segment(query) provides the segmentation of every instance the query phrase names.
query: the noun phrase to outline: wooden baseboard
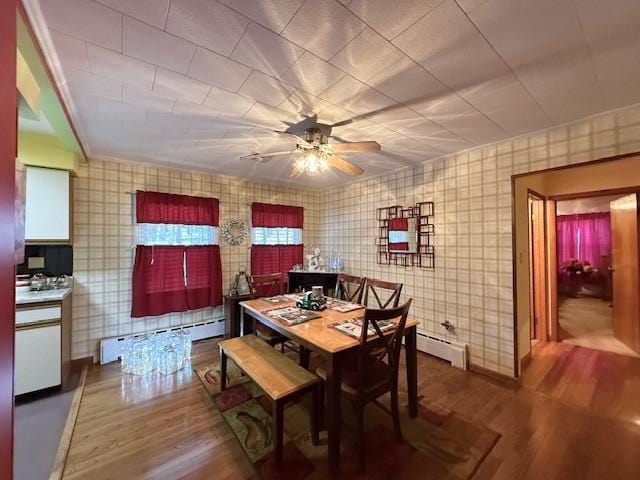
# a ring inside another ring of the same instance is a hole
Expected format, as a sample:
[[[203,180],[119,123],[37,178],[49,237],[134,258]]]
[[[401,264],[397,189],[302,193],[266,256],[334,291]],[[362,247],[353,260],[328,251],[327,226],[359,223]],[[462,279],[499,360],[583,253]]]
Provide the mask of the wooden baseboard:
[[[528,367],[532,360],[532,353],[530,350],[520,361],[520,373],[521,373]]]
[[[519,382],[517,378],[511,377],[504,374],[499,373],[477,365],[470,363],[469,366],[469,371],[482,375],[500,383],[500,384],[516,388],[519,386]]]
[[[49,476],[49,480],[61,480],[63,475],[70,446],[84,390],[89,362],[83,362],[82,369],[79,380],[74,392],[71,404],[60,440],[51,472]]]

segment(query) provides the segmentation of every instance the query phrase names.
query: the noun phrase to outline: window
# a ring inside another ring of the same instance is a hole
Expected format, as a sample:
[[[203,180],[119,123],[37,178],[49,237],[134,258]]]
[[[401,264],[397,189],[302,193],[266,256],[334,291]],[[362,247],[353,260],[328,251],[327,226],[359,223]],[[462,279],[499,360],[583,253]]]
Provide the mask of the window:
[[[221,267],[219,247],[217,243],[217,231],[219,208],[218,199],[138,191],[136,195],[136,254],[132,280],[133,288],[132,317],[152,316],[220,305],[222,300],[221,283]]]
[[[274,228],[260,227],[252,227],[251,234],[252,245],[293,245],[302,244],[302,228],[296,228],[278,227]]]
[[[251,207],[252,228],[251,233],[252,244],[251,253],[251,273],[255,275],[277,273],[282,273],[282,285],[286,284],[288,271],[295,265],[303,263],[304,248],[302,238],[302,234],[304,219],[303,208],[294,206],[253,203]]]

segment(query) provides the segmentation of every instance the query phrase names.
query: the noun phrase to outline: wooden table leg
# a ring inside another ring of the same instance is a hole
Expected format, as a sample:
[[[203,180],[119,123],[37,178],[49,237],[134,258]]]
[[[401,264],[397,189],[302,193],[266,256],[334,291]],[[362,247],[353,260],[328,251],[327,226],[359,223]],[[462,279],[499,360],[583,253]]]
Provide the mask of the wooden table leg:
[[[333,477],[339,474],[340,466],[340,408],[341,386],[341,370],[340,357],[335,354],[326,357],[326,368],[327,408],[325,412],[328,418],[328,450],[330,475]]]
[[[223,349],[220,349],[220,363],[221,371],[220,386],[220,390],[223,391],[226,389],[227,373],[227,356]]]
[[[417,382],[417,331],[416,327],[411,327],[405,330],[405,346],[406,360],[407,382],[409,409],[409,415],[413,418],[417,417],[418,413]]]
[[[306,348],[300,344],[299,349],[299,365],[308,370],[309,366],[310,355],[310,351]]]

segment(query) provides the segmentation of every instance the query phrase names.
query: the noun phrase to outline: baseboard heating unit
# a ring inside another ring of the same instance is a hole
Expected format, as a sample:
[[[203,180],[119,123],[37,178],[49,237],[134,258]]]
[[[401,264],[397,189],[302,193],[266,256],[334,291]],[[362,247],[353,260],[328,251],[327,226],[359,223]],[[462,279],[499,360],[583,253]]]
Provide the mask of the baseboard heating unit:
[[[434,335],[418,332],[417,337],[417,349],[423,352],[443,359],[450,362],[454,367],[466,370],[468,365],[467,356],[467,346],[464,344],[448,340]]]
[[[159,333],[167,331],[185,330],[189,330],[192,341],[224,335],[225,319],[221,319],[188,325],[155,330],[148,332],[141,332],[133,335],[139,335],[153,333]],[[121,350],[120,343],[124,340],[125,336],[120,336],[103,339],[100,342],[100,363],[104,364],[119,360]]]

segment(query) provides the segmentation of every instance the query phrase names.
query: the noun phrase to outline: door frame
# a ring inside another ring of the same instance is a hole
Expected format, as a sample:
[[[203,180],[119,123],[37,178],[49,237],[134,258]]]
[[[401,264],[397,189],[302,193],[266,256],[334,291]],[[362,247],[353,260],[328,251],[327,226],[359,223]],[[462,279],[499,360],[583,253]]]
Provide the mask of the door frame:
[[[532,210],[528,219],[529,226],[528,231],[530,253],[529,270],[530,274],[529,278],[534,280],[532,285],[530,282],[530,299],[529,312],[537,312],[539,332],[537,336],[539,341],[547,341],[549,337],[548,306],[548,299],[547,295],[548,289],[548,262],[547,258],[548,246],[547,217],[547,200],[545,196],[528,187],[527,192],[528,206],[530,201],[540,202],[539,206],[542,213],[542,218],[538,218],[539,224],[542,228],[542,237],[538,249],[542,258],[538,258],[539,263],[541,261],[542,268],[538,269],[532,264],[531,260],[536,261],[536,257],[534,257],[534,235],[533,231],[534,223],[531,217]],[[536,296],[541,298],[541,304],[539,309],[535,309],[537,301]],[[533,291],[533,305],[531,302],[531,294]],[[535,274],[536,270],[539,270],[537,279]],[[534,340],[534,336],[530,338],[531,342]],[[534,326],[530,325],[533,331]]]
[[[556,206],[558,201],[573,200],[583,198],[587,198],[603,196],[636,194],[640,196],[640,185],[633,187],[627,187],[612,189],[606,189],[572,194],[568,194],[549,196],[548,200],[553,201]],[[551,311],[551,339],[554,341],[559,341],[559,308],[557,300],[558,296],[557,281],[553,282],[549,282],[549,295]],[[557,254],[557,237],[556,242],[550,246],[549,252],[550,258],[555,259],[555,265],[557,270],[558,259]],[[553,220],[556,225],[557,210]]]

